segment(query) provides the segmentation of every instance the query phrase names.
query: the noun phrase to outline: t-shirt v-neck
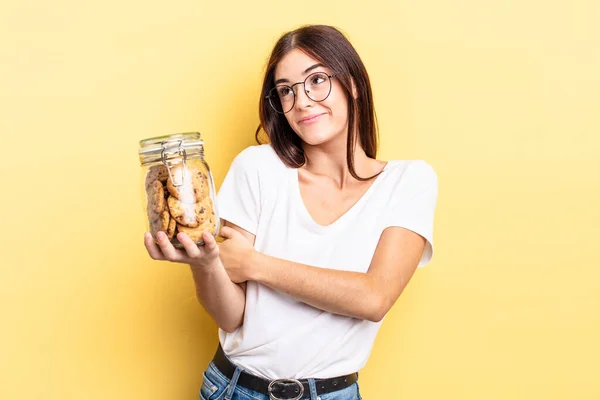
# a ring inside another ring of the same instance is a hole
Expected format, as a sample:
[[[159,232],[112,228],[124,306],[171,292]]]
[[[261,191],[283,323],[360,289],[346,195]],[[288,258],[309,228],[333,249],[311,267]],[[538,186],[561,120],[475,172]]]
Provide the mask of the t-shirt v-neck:
[[[351,219],[356,216],[369,200],[373,193],[377,191],[377,186],[380,184],[389,168],[395,164],[396,160],[391,160],[386,163],[381,172],[374,180],[364,193],[357,200],[350,208],[334,221],[327,225],[323,225],[315,221],[313,217],[310,213],[304,201],[300,187],[299,174],[299,169],[295,168],[290,168],[288,182],[291,194],[293,194],[296,205],[294,208],[303,222],[308,227],[314,232],[323,234],[333,230],[342,229],[346,223],[346,221]]]

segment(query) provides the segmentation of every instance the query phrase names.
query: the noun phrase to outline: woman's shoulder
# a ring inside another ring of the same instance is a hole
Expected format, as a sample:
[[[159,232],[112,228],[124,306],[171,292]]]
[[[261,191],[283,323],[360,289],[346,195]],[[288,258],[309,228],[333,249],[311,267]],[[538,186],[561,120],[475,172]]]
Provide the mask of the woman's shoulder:
[[[285,165],[279,158],[270,144],[263,144],[259,145],[252,145],[242,150],[234,159],[231,167],[232,169],[243,170],[247,173],[250,172],[255,173],[260,176],[270,177],[279,175],[285,173],[288,169]]]
[[[384,170],[389,178],[385,179],[392,185],[397,187],[414,186],[429,187],[438,185],[438,179],[437,174],[433,166],[423,159],[416,159],[410,160],[405,159],[401,160],[389,160]]]
[[[422,159],[395,159],[393,160],[389,160],[387,166],[386,164],[385,170],[394,171],[397,175],[405,177],[408,176],[427,176],[436,175],[435,169],[431,164],[426,161]]]
[[[238,163],[242,163],[248,166],[254,165],[257,166],[261,166],[265,165],[272,166],[279,164],[283,164],[278,157],[270,144],[261,144],[259,145],[253,145],[244,149],[235,157],[234,161]]]

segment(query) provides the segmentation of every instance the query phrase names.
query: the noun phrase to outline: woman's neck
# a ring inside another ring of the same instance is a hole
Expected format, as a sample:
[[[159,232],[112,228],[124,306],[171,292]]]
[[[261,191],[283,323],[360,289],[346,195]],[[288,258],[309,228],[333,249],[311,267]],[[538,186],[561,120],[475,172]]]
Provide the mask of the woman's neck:
[[[334,180],[337,186],[342,188],[349,184],[359,182],[350,173],[346,153],[346,141],[345,138],[337,143],[326,143],[322,145],[315,146],[303,145],[306,161],[306,163],[300,168],[313,175],[324,176]],[[358,142],[356,142],[353,153],[354,169],[357,175],[363,177],[373,176],[381,170],[382,164],[378,161],[368,157]]]

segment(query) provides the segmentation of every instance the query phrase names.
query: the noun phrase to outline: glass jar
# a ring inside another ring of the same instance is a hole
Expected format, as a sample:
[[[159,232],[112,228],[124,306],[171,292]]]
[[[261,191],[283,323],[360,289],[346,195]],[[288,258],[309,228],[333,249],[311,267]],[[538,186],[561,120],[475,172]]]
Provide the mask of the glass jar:
[[[143,204],[147,222],[147,229],[156,241],[156,233],[164,230],[174,247],[180,249],[184,248],[177,238],[177,232],[184,232],[199,245],[203,245],[202,234],[206,229],[214,236],[218,235],[220,228],[220,220],[218,216],[213,178],[208,165],[204,158],[204,146],[199,132],[189,132],[151,138],[140,141],[139,157],[142,168],[141,179]]]

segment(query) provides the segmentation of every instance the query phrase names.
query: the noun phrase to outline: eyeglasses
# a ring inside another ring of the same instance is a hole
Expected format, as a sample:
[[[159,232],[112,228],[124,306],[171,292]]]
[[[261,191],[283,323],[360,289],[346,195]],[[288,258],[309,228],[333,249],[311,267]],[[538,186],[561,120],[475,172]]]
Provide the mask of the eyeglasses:
[[[324,101],[330,94],[332,86],[331,80],[336,74],[329,75],[323,72],[317,72],[307,76],[304,81],[295,83],[291,85],[278,85],[271,89],[266,97],[268,99],[271,106],[277,113],[284,114],[292,110],[296,100],[296,94],[294,91],[294,86],[302,84],[307,97],[313,101],[318,102]]]

